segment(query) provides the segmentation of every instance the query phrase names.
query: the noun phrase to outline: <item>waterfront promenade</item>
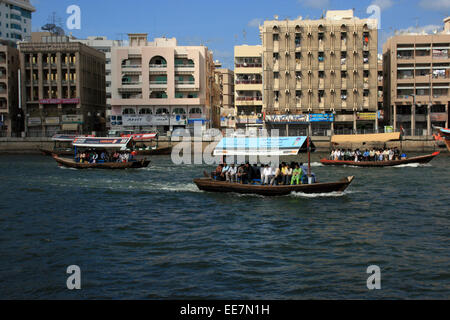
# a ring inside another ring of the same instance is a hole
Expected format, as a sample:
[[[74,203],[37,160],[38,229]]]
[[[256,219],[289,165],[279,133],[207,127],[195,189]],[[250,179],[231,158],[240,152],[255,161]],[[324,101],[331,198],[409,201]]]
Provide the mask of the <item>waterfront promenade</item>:
[[[39,148],[45,148],[49,149],[53,148],[53,141],[49,138],[0,138],[0,153],[28,154],[39,153]],[[425,152],[431,152],[438,151],[447,152],[446,148],[440,149],[436,144],[433,137],[413,137],[405,136],[402,144],[403,150],[407,152],[416,152],[420,153]],[[316,147],[318,152],[328,152],[331,147],[331,137],[326,137],[316,136],[311,138]],[[338,146],[338,148],[353,149],[360,148],[360,149],[372,147],[383,146],[383,144],[368,144],[364,145],[351,143],[345,143]],[[169,146],[169,137],[159,137],[159,146],[164,147]],[[212,139],[203,139],[202,145],[202,149],[205,149],[210,143],[214,143]],[[400,142],[389,142],[385,145],[388,147],[400,147]],[[176,145],[178,142],[173,141],[171,145]]]

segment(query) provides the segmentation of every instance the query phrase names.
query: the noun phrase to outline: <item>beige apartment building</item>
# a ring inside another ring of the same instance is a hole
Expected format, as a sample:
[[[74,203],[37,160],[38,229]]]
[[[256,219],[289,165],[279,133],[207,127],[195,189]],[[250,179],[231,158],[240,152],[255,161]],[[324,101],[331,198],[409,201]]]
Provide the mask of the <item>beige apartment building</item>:
[[[325,18],[314,20],[303,20],[301,17],[295,20],[278,20],[266,21],[260,28],[263,43],[264,115],[265,125],[268,129],[275,128],[280,130],[280,134],[293,135],[306,134],[308,128],[313,135],[330,135],[334,133],[370,133],[378,130],[377,63],[378,38],[377,21],[373,19],[361,19],[354,17],[352,9],[343,11],[328,11]]]
[[[223,129],[231,128],[235,129],[235,119],[236,115],[234,97],[234,72],[231,70],[222,67],[222,65],[216,62],[215,66],[216,82],[219,86],[219,94],[220,116],[220,128]]]
[[[75,133],[82,133],[101,132],[105,130],[105,105],[106,101],[105,86],[105,54],[83,44],[69,41],[68,37],[59,37],[46,33],[32,34],[32,42],[20,43],[21,85],[22,104],[25,114],[25,123],[27,135],[32,137],[51,136],[58,132]]]
[[[383,46],[385,84],[384,99],[386,106],[390,106],[389,119],[394,129],[398,130],[402,128],[406,135],[420,136],[432,134],[432,125],[448,127],[448,109],[450,101],[450,17],[444,20],[445,26],[443,32],[432,34],[402,34],[391,37]]]
[[[111,128],[118,130],[151,131],[158,130],[161,134],[179,128],[192,128],[195,123],[201,123],[204,128],[210,127],[213,120],[214,113],[211,107],[214,103],[213,95],[215,79],[214,74],[214,64],[212,54],[206,46],[178,46],[176,38],[156,38],[153,42],[149,42],[146,34],[129,34],[129,46],[113,47],[111,54],[111,69],[112,97]]]
[[[3,41],[0,44],[0,137],[5,137],[20,136],[20,134],[23,130],[23,116],[24,116],[19,107],[18,94],[18,74],[20,62],[19,57],[19,51],[7,41]]]
[[[262,54],[263,48],[259,45],[254,46],[244,45],[234,47],[235,63],[235,96],[236,128],[263,127],[263,93]]]

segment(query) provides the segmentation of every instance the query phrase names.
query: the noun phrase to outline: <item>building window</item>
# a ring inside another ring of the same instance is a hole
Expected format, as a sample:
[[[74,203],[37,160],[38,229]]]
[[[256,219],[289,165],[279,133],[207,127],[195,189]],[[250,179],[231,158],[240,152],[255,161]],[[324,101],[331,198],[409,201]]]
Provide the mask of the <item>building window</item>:
[[[274,72],[274,79],[279,79],[279,72]]]
[[[150,108],[142,108],[139,110],[139,114],[142,115],[148,114],[149,115],[153,114],[152,109]]]
[[[279,58],[279,53],[275,52],[274,54],[273,52],[273,56],[274,60],[278,60]]]
[[[347,90],[341,90],[341,99],[344,101],[348,100],[347,99]]]
[[[124,108],[122,114],[125,115],[132,115],[136,114],[135,110],[132,108]]]
[[[279,35],[277,34],[273,34],[273,41],[279,41]]]
[[[157,115],[164,115],[169,114],[169,110],[165,108],[158,108],[156,112]]]
[[[202,109],[200,108],[193,108],[189,110],[189,114],[202,114]]]
[[[176,108],[173,110],[173,114],[178,115],[182,115],[186,114],[186,113],[185,109],[181,108]]]

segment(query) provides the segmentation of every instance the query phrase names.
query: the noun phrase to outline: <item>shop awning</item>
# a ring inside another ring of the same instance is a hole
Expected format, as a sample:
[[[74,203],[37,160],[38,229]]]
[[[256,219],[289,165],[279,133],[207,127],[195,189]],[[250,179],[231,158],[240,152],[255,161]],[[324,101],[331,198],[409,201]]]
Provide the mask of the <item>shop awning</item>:
[[[276,138],[274,137],[270,138],[270,137],[265,138],[261,137],[257,138],[253,137],[233,137],[223,138],[219,144],[215,147],[214,154],[216,156],[283,156],[296,155],[302,152],[307,152],[307,136],[300,136],[298,137],[280,137]],[[314,146],[311,142],[311,149],[315,150]]]
[[[128,145],[132,139],[131,137],[119,138],[111,138],[89,137],[77,137],[73,143],[74,146],[80,148],[108,148],[115,149],[126,150]]]
[[[337,135],[333,136],[331,141],[333,144],[354,143],[359,143],[378,142],[382,143],[390,141],[395,141],[400,140],[400,132],[395,132],[393,133],[370,134],[362,135]]]

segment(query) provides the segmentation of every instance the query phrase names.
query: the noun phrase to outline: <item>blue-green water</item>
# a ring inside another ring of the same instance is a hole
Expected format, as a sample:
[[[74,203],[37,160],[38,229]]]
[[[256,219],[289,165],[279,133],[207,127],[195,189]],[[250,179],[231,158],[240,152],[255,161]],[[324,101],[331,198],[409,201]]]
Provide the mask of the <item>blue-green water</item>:
[[[173,166],[169,157],[154,157],[150,168],[132,171],[81,171],[59,168],[51,158],[40,156],[0,156],[0,298],[39,299],[110,299],[271,299],[342,298],[450,298],[450,252],[449,247],[450,225],[450,157],[442,154],[429,165],[374,169],[320,167],[316,156],[313,169],[322,181],[331,181],[350,175],[356,175],[356,181],[344,195],[325,197],[294,195],[272,199],[255,196],[224,195],[200,192],[192,182],[192,177],[201,176],[204,166]],[[80,265],[82,290],[70,292],[66,287],[66,268],[70,265]],[[381,290],[369,291],[366,285],[367,277],[366,270],[371,264],[381,267]]]

